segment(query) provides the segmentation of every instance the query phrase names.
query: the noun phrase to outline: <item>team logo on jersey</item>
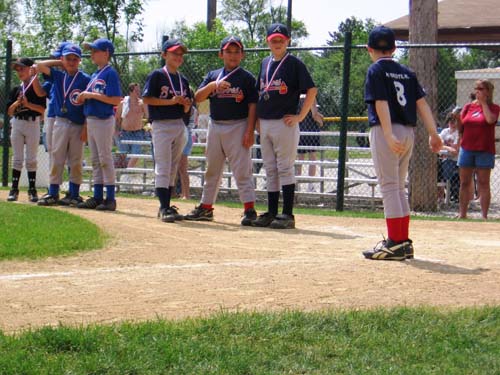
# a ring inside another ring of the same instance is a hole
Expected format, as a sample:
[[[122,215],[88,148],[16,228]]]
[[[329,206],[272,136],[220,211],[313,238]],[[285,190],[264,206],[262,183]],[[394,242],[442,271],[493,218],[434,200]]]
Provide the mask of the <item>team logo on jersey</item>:
[[[242,90],[238,87],[230,87],[230,88],[220,91],[219,90],[216,94],[217,98],[221,98],[222,99],[226,98],[233,99],[238,103],[242,102],[244,98],[244,94]]]
[[[169,86],[164,85],[166,86],[161,86],[160,91],[159,99],[167,99],[171,93],[173,97],[174,95],[175,97],[175,93],[173,93]]]
[[[106,86],[106,82],[102,79],[96,79],[92,84],[91,91],[97,93],[105,94]]]
[[[78,103],[77,100],[78,96],[81,92],[81,90],[79,89],[75,89],[70,92],[69,97],[70,101],[73,106],[81,106],[84,104],[82,103]]]
[[[288,92],[288,87],[285,81],[280,78],[280,79],[273,80],[273,81],[269,86],[269,88],[265,91],[278,91],[280,95],[286,95]],[[264,89],[266,86],[264,80],[261,79],[260,84],[261,89]]]

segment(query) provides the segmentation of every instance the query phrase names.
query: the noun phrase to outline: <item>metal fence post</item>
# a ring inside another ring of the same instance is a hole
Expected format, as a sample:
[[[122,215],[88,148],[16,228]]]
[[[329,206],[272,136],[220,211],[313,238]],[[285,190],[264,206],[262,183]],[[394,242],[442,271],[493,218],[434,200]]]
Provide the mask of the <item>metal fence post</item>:
[[[341,103],[341,115],[339,147],[339,157],[337,181],[337,190],[336,211],[343,211],[344,207],[344,186],[346,157],[347,136],[348,116],[349,94],[350,67],[351,61],[351,52],[352,48],[351,44],[352,36],[352,32],[346,32],[345,35],[344,49],[343,68],[342,96]]]
[[[9,149],[9,117],[6,109],[4,115],[3,138],[3,147],[2,170],[2,186],[8,186]],[[12,40],[7,40],[5,44],[6,51],[5,66],[5,98],[8,98],[11,90],[11,82],[12,70],[11,66],[12,58]]]

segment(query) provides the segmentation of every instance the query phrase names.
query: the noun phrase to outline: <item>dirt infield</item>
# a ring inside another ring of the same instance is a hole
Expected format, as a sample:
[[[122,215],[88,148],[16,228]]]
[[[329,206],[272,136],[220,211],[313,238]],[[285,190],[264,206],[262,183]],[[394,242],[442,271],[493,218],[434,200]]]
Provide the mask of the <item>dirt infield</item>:
[[[24,262],[0,261],[0,328],[6,332],[45,325],[103,323],[132,320],[202,316],[219,311],[350,308],[427,305],[454,306],[500,304],[500,223],[474,221],[437,222],[433,221],[412,221],[411,236],[415,243],[416,260],[401,262],[380,262],[364,260],[359,251],[371,247],[379,240],[384,229],[384,220],[297,216],[297,229],[286,231],[241,227],[239,223],[241,210],[217,206],[213,223],[182,222],[171,224],[161,223],[156,218],[157,202],[153,200],[119,199],[119,210],[115,213],[75,210],[70,211],[96,223],[113,236],[111,243],[104,249],[68,257]],[[192,209],[192,205],[179,203],[182,214]],[[0,199],[5,199],[7,192],[1,191]]]

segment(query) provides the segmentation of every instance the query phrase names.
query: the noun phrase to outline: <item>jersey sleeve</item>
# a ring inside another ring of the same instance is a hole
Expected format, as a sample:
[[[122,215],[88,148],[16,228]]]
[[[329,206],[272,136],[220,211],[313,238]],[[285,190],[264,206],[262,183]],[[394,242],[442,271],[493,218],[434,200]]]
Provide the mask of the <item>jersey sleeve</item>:
[[[107,77],[106,86],[106,95],[111,97],[120,96],[121,96],[121,92],[120,81],[118,74],[115,69],[110,69]]]
[[[213,71],[210,71],[205,77],[199,86],[198,89],[202,89],[203,88],[216,79],[214,77]]]
[[[247,77],[247,81],[246,90],[247,90],[246,95],[248,103],[257,103],[258,101],[258,97],[257,82],[255,77],[250,73],[249,73]]]
[[[146,79],[146,81],[143,90],[142,96],[145,97],[159,97],[159,83],[160,81],[158,75],[158,71],[154,70],[156,71],[151,72]]]
[[[387,92],[385,83],[383,75],[381,70],[377,69],[377,65],[371,65],[368,70],[365,82],[365,103],[373,103],[378,100],[383,100],[388,101],[389,97],[389,93]]]

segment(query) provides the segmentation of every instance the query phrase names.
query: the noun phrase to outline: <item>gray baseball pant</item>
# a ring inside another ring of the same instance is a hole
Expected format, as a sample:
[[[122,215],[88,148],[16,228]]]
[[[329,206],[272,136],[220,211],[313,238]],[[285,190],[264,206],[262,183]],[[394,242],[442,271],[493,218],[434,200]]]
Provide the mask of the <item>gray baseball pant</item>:
[[[401,154],[396,154],[390,150],[384,136],[383,131],[381,126],[375,126],[371,128],[369,138],[373,161],[383,199],[384,212],[385,218],[398,218],[410,215],[410,210],[406,192],[406,181],[410,159],[412,154],[415,136],[413,127],[405,126],[398,124],[392,124],[392,131],[396,138],[405,145],[405,151]]]
[[[90,116],[87,119],[88,144],[91,152],[91,159],[93,170],[93,178],[94,184],[115,185],[115,172],[112,154],[113,137],[115,128],[115,120],[113,116],[106,119],[100,119],[96,117]]]
[[[182,154],[183,149],[186,142],[185,125],[182,119],[176,119],[172,120],[154,120],[152,123],[152,137],[155,165],[155,188],[168,188],[174,185],[177,173],[178,167]]]
[[[82,183],[82,170],[83,142],[79,139],[82,131],[82,126],[74,123],[65,118],[57,117],[53,128],[52,153],[52,166],[49,178],[51,184],[62,184],[64,167],[66,161],[70,168],[70,172],[69,181],[79,185]]]
[[[35,120],[26,120],[13,117],[10,121],[12,129],[11,132],[11,142],[13,150],[13,155],[12,168],[21,171],[24,161],[28,172],[37,171],[37,158],[38,146],[40,142],[40,117],[36,117]],[[24,147],[26,144],[26,150]]]
[[[242,145],[242,141],[247,128],[247,119],[228,122],[220,122],[212,121],[208,129],[206,156],[207,162],[207,168],[205,174],[205,179],[201,203],[211,205],[215,202],[223,172],[226,158],[228,159],[230,167],[237,184],[240,201],[244,203],[255,201],[255,192],[252,174],[252,170],[251,149],[247,149]]]
[[[280,191],[282,186],[293,184],[296,182],[294,165],[300,136],[300,130],[298,125],[292,126],[287,126],[282,119],[274,120],[260,119],[260,138],[263,164],[266,171],[267,183],[267,192],[273,192]]]
[[[55,117],[46,117],[45,120],[46,140],[47,150],[49,158],[49,171],[53,170],[52,169],[53,162],[52,157],[52,151],[53,139],[52,141],[53,133],[53,128],[55,121]]]

